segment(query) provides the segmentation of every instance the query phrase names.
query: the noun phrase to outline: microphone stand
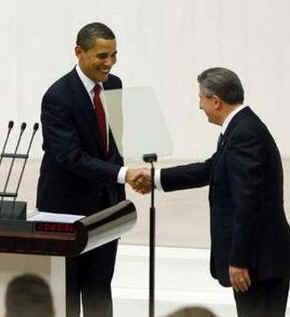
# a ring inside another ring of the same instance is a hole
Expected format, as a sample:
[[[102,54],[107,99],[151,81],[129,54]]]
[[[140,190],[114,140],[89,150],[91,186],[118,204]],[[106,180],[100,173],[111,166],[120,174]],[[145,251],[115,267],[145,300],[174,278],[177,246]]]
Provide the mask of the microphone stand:
[[[154,199],[155,199],[154,193],[155,189],[155,184],[154,180],[155,174],[155,170],[153,162],[157,162],[157,154],[153,153],[149,154],[144,154],[143,157],[144,162],[151,164],[151,179],[152,187],[151,196],[150,219],[150,249],[149,260],[150,264],[149,273],[149,317],[154,317],[155,311],[155,234],[156,230],[155,229],[156,225],[155,224],[156,217],[155,203]]]
[[[26,128],[26,124],[24,121],[21,126],[20,132],[15,149],[13,154],[6,154],[6,156],[4,152],[1,157],[10,157],[12,158],[9,169],[8,174],[4,187],[3,194],[1,198],[1,212],[2,210],[4,198],[7,193],[6,192],[10,178],[12,170],[14,166],[15,160],[18,156],[17,152],[23,135],[23,133]],[[15,193],[11,195],[14,195],[11,197],[15,197]]]
[[[23,163],[19,179],[18,180],[18,181],[15,193],[16,193],[16,195],[13,200],[13,209],[15,209],[16,198],[18,194],[18,192],[22,179],[23,175],[29,155],[32,144],[35,134],[37,131],[39,127],[39,124],[37,123],[35,123],[33,127],[32,135],[31,136],[27,150],[26,155],[24,155],[24,163]]]
[[[8,127],[8,131],[6,137],[2,150],[0,158],[0,167],[2,162],[3,156],[3,155],[5,152],[8,140],[12,129],[14,125],[14,122],[13,121],[9,121]]]
[[[18,149],[21,142],[24,131],[26,128],[26,124],[24,121],[21,125],[20,131],[15,149],[13,153],[6,153],[5,151],[8,140],[11,130],[13,127],[13,121],[9,121],[8,130],[7,136],[0,156],[0,166],[3,158],[7,158],[11,160],[7,177],[5,183],[4,187],[3,192],[0,192],[0,220],[6,219],[6,220],[10,219],[25,220],[26,218],[26,211],[27,203],[24,201],[16,201],[17,196],[20,185],[24,171],[31,147],[35,134],[39,127],[38,122],[34,124],[32,133],[26,154],[22,154],[18,153]],[[17,187],[15,192],[7,192],[8,185],[10,180],[10,178],[14,165],[16,159],[23,159],[24,161],[20,174],[20,176],[18,180]],[[5,200],[5,198],[13,198],[13,201]]]

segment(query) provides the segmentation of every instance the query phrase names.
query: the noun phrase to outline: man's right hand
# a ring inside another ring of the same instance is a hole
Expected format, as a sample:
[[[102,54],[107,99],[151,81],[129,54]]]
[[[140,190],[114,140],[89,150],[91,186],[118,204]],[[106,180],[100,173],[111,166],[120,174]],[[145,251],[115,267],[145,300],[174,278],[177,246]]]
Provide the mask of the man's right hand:
[[[131,186],[133,190],[139,193],[144,194],[151,192],[152,188],[152,186],[150,170],[146,168],[138,168],[134,169],[130,167],[127,171],[126,176],[126,183],[127,183]]]

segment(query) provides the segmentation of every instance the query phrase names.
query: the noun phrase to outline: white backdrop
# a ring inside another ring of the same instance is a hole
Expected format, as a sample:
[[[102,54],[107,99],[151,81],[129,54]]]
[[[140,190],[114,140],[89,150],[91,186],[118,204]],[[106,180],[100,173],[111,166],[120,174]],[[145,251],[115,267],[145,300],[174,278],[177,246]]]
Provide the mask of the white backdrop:
[[[290,156],[289,128],[290,105],[287,96],[290,80],[290,24],[289,20],[290,4],[289,0],[161,0],[124,0],[120,1],[94,0],[73,1],[67,0],[33,1],[11,0],[7,1],[1,0],[0,25],[1,51],[0,96],[1,115],[0,120],[0,146],[2,146],[8,121],[13,118],[18,125],[24,120],[30,125],[39,120],[41,98],[45,90],[59,77],[71,70],[76,62],[73,51],[77,31],[84,25],[90,22],[99,21],[108,24],[116,34],[118,42],[118,62],[113,72],[123,78],[124,86],[152,86],[158,98],[174,143],[174,159],[196,159],[206,157],[213,152],[219,131],[217,127],[208,124],[205,116],[198,108],[196,77],[205,68],[215,66],[224,66],[235,70],[240,76],[246,91],[246,100],[266,123],[272,132],[284,157]],[[41,157],[41,135],[39,134],[33,147],[32,156],[36,158]]]

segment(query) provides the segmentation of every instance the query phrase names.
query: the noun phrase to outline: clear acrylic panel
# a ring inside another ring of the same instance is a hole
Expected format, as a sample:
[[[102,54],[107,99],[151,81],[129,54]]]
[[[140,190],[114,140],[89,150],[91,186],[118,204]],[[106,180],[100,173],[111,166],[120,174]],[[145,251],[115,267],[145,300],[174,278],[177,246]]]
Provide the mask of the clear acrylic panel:
[[[144,154],[156,153],[158,158],[167,157],[172,154],[172,141],[167,127],[157,98],[152,87],[131,87],[120,90],[105,90],[105,98],[111,129],[116,141],[120,152],[126,160],[142,160]]]

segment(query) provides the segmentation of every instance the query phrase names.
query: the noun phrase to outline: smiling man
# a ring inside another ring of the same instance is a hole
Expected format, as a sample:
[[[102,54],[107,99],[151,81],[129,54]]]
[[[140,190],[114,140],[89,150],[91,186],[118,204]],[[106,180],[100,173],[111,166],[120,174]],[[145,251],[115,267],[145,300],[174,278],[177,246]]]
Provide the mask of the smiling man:
[[[211,237],[211,248],[210,267],[212,276],[223,286],[233,288],[238,317],[284,317],[288,298],[290,270],[290,229],[285,214],[283,202],[283,169],[279,151],[272,136],[266,126],[253,111],[249,106],[244,105],[244,90],[238,76],[231,70],[220,67],[216,67],[205,70],[198,77],[200,104],[200,108],[205,114],[211,124],[215,124],[221,127],[221,133],[215,153],[207,160],[180,166],[165,168],[155,171],[155,186],[167,192],[209,186],[210,231]],[[152,177],[149,170],[140,174],[138,182],[141,189],[143,179]]]
[[[87,216],[116,204],[125,199],[124,182],[130,182],[137,170],[125,168],[110,128],[106,114],[106,106],[103,96],[103,91],[107,89],[122,89],[121,79],[109,73],[116,62],[117,50],[117,45],[114,33],[105,25],[101,23],[92,23],[83,27],[78,33],[75,50],[78,63],[74,69],[54,83],[46,92],[42,101],[41,117],[43,136],[43,146],[44,154],[41,166],[37,194],[37,206],[39,210],[60,213],[78,214]],[[117,246],[117,241],[113,241],[86,254],[72,258],[66,258],[66,303],[67,317],[80,317],[80,294],[82,295],[83,311],[83,317],[97,316],[112,317],[111,282],[114,269]]]
[[[84,74],[95,83],[98,82],[103,82],[108,80],[110,71],[112,67],[116,62],[117,50],[116,46],[117,46],[115,38],[110,39],[96,38],[94,47],[92,47],[85,42],[82,45],[82,39],[80,35],[77,44],[78,44],[74,50],[79,61],[79,66]]]

